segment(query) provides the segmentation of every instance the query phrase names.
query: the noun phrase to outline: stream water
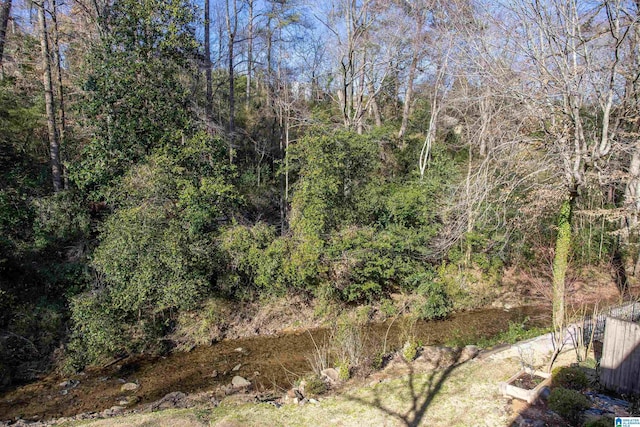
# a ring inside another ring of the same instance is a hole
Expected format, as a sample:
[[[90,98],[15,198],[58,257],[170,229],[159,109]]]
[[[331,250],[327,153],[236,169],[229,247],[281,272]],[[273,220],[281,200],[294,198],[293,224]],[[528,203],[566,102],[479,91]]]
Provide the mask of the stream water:
[[[103,369],[90,369],[83,373],[66,378],[51,375],[36,382],[19,387],[0,396],[0,421],[20,417],[24,419],[47,419],[73,415],[84,412],[99,411],[112,407],[127,394],[121,391],[122,382],[135,382],[141,385],[135,393],[139,398],[138,405],[155,401],[170,392],[178,391],[189,393],[214,389],[219,386],[229,384],[236,374],[248,379],[260,390],[284,390],[290,388],[298,378],[312,371],[310,362],[317,348],[330,341],[335,332],[328,329],[315,329],[273,336],[260,336],[235,340],[226,340],[185,353],[175,353],[165,357],[144,357],[130,358]],[[455,342],[472,342],[480,338],[493,336],[508,329],[510,322],[521,322],[528,318],[527,326],[547,326],[551,321],[548,307],[527,306],[510,310],[496,309],[485,309],[460,313],[443,320],[418,322],[410,328],[401,321],[366,325],[356,338],[362,342],[366,354],[372,355],[382,351],[383,347],[390,350],[399,348],[409,332],[424,345],[445,344]],[[70,380],[79,381],[75,387],[68,389],[60,386],[61,381]]]

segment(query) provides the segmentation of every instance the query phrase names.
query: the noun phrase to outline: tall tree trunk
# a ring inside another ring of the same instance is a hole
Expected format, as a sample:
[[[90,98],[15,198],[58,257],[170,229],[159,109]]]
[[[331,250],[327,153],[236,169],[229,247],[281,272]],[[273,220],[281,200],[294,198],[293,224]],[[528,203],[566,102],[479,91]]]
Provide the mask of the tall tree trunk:
[[[234,44],[233,37],[230,36],[228,45],[229,53],[228,75],[229,83],[228,101],[229,113],[229,120],[228,124],[230,137],[232,139],[234,138],[235,130],[235,96],[234,73],[234,64],[233,60],[234,50]]]
[[[560,333],[565,325],[565,291],[566,274],[568,267],[568,260],[571,247],[571,239],[572,215],[576,197],[576,192],[572,190],[568,199],[564,201],[561,207],[557,225],[558,230],[557,232],[554,257],[553,262],[552,302],[553,306],[553,326],[555,332]]]
[[[409,70],[409,73],[407,83],[407,87],[405,92],[402,116],[402,120],[400,129],[398,135],[399,138],[402,138],[406,132],[413,94],[413,86],[415,78],[415,74],[417,69],[418,57],[418,51],[414,50]]]
[[[229,157],[230,163],[233,163],[233,142],[235,138],[235,106],[234,51],[235,38],[237,29],[237,7],[236,0],[233,0],[233,11],[230,10],[229,5],[230,0],[226,0],[226,17],[228,36],[228,71],[229,89],[228,96],[229,118],[228,124],[229,136],[231,142],[229,149]]]
[[[356,130],[359,135],[362,135],[364,132],[364,117],[365,113],[364,102],[364,91],[366,82],[365,77],[365,73],[363,69],[360,73],[358,80],[358,86],[356,95],[355,100],[355,112]],[[367,52],[365,48],[362,55],[362,64],[366,63],[367,58],[366,57]]]
[[[382,127],[382,121],[379,107],[377,101],[377,95],[372,81],[369,78],[367,83],[368,87],[369,96],[371,97],[370,104],[371,111],[374,117],[375,125],[377,127]]]
[[[566,316],[565,311],[566,281],[566,275],[571,244],[572,215],[577,195],[577,187],[574,187],[569,194],[569,198],[564,201],[561,206],[557,226],[558,230],[557,232],[555,250],[552,269],[553,276],[552,281],[552,312],[553,334],[554,338],[553,342],[555,347],[548,365],[548,370],[550,371],[557,357],[562,349],[564,341],[565,325]]]
[[[59,146],[65,147],[66,125],[65,98],[62,74],[61,58],[60,51],[57,6],[56,0],[52,0],[53,36],[53,52],[56,71],[56,77],[58,100],[59,138]],[[64,183],[64,188],[68,187],[68,178],[66,172],[64,171],[63,152],[60,156],[61,160],[61,166]]]
[[[417,66],[424,48],[425,37],[424,33],[425,17],[424,11],[420,5],[416,3],[411,6],[409,12],[415,21],[415,28],[417,33],[412,44],[413,45],[411,61],[408,74],[403,106],[401,126],[398,134],[398,138],[402,138],[406,132],[413,99],[414,84],[416,76]]]
[[[248,0],[248,19],[247,62],[246,92],[245,108],[248,112],[250,106],[251,92],[252,75],[253,59],[253,28],[254,0]]]
[[[2,66],[4,50],[6,35],[6,31],[10,15],[12,0],[4,0],[0,9],[0,67]]]
[[[49,143],[53,185],[54,193],[63,190],[61,175],[61,170],[59,154],[60,150],[58,134],[56,122],[53,95],[50,53],[47,35],[45,8],[44,1],[37,5],[42,60],[44,89],[45,97],[45,104],[47,119]]]
[[[210,21],[210,0],[205,0],[204,9],[204,27],[205,61],[206,94],[205,107],[206,118],[209,122],[212,118],[212,73],[210,37],[211,22]]]

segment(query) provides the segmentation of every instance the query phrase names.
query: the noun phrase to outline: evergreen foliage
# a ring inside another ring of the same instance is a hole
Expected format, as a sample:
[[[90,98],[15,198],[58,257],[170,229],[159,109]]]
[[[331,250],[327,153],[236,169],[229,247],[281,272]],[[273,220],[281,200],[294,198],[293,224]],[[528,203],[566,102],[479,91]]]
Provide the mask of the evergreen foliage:
[[[83,113],[96,134],[83,148],[79,160],[71,169],[71,176],[75,183],[85,190],[96,190],[115,183],[132,166],[141,161],[155,149],[173,142],[171,136],[176,131],[185,130],[192,126],[188,88],[184,81],[193,70],[197,43],[192,25],[194,21],[191,5],[183,0],[160,1],[156,0],[117,0],[102,19],[106,33],[92,46],[87,59],[87,79],[85,85],[86,98],[82,105]]]
[[[99,238],[100,243],[93,254],[93,265],[101,279],[92,293],[77,297],[72,306],[72,318],[77,328],[75,339],[85,345],[75,344],[76,349],[86,348],[88,360],[94,362],[97,355],[116,351],[138,351],[163,334],[179,309],[192,309],[202,298],[214,290],[218,255],[215,243],[218,232],[218,222],[229,215],[235,203],[235,192],[228,180],[233,171],[220,160],[224,153],[221,141],[199,134],[192,138],[184,140],[177,138],[172,148],[162,149],[149,157],[147,163],[136,166],[123,178],[121,187],[113,195],[119,207],[104,223]]]

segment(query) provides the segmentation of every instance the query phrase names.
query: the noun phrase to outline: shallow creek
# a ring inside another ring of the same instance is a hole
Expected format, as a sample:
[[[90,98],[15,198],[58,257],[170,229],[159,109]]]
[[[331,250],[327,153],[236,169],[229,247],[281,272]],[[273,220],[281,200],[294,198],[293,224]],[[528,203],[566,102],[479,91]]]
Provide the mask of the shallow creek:
[[[229,384],[236,374],[248,379],[260,390],[285,390],[291,387],[297,379],[311,371],[311,362],[316,346],[320,347],[331,339],[330,329],[316,329],[271,336],[262,336],[233,340],[226,340],[185,353],[175,353],[165,357],[143,357],[129,358],[102,369],[89,369],[84,373],[70,377],[52,375],[0,395],[0,421],[20,417],[24,419],[48,419],[107,409],[117,404],[122,397],[132,392],[121,392],[122,382],[136,382],[141,387],[133,393],[140,399],[138,405],[154,401],[173,391],[189,393],[214,389],[219,386]],[[529,317],[528,326],[545,326],[551,322],[548,307],[528,306],[509,310],[487,309],[459,313],[444,320],[418,322],[411,328],[399,321],[366,325],[360,336],[369,355],[380,352],[384,345],[388,351],[400,347],[408,332],[424,345],[434,345],[455,342],[470,342],[483,337],[490,337],[507,330],[510,322],[520,322]],[[70,379],[79,383],[71,388],[62,388],[59,383]]]

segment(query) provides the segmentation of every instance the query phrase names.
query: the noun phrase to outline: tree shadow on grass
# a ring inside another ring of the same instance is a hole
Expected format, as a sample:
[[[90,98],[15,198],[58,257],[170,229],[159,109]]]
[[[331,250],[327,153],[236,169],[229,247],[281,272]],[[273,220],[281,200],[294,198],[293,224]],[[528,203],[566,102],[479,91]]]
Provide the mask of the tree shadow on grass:
[[[404,362],[408,371],[404,376],[402,383],[398,387],[389,386],[376,387],[372,389],[373,396],[363,397],[348,395],[347,399],[379,410],[384,413],[397,419],[409,427],[419,426],[425,418],[427,410],[441,389],[446,380],[459,365],[460,351],[452,352],[453,359],[444,366],[439,366],[427,373],[416,372],[416,368],[412,362]],[[399,399],[403,402],[400,404],[392,404]],[[409,403],[409,408],[405,410],[406,406],[405,402]],[[389,399],[393,402],[384,402]]]

